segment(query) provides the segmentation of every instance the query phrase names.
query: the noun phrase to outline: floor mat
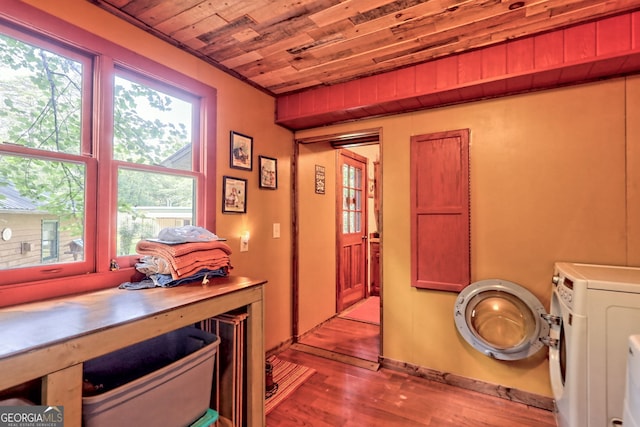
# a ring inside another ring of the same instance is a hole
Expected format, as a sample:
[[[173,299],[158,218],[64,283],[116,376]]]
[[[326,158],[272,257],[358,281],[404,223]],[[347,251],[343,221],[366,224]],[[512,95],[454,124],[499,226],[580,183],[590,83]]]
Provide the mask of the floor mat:
[[[339,314],[338,317],[348,319],[360,321],[380,325],[380,300],[378,296],[372,296],[358,303]]]
[[[277,392],[265,400],[265,414],[267,414],[288,397],[301,385],[317,371],[315,369],[282,360],[272,355],[268,360],[273,366],[273,381],[278,384]]]

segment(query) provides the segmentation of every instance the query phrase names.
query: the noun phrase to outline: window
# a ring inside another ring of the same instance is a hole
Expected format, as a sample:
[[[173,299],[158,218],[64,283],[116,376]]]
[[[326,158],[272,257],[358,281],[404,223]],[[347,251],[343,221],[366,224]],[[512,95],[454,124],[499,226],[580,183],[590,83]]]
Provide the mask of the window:
[[[58,220],[42,220],[42,227],[41,250],[41,258],[43,263],[48,263],[57,261],[59,252]]]
[[[12,239],[4,244],[0,261],[0,270],[19,269],[30,274],[34,271],[27,268],[56,263],[72,263],[83,264],[82,269],[87,269],[83,248],[76,248],[76,255],[60,254],[59,245],[70,245],[73,240],[83,240],[86,229],[86,192],[96,186],[86,183],[90,159],[82,154],[87,151],[89,140],[82,127],[83,117],[89,114],[90,105],[82,91],[91,77],[91,58],[69,49],[62,49],[44,40],[40,41],[26,35],[19,35],[7,29],[7,33],[0,35],[0,98],[2,102],[0,139],[3,143],[0,151],[0,221],[10,225],[15,232]]]
[[[17,23],[27,17],[48,36],[62,30],[73,46],[35,32],[33,28],[22,30],[6,12],[0,12],[0,221],[13,229],[13,237],[0,246],[0,285],[14,284],[53,285],[64,279],[66,292],[73,291],[74,284],[86,290],[87,283],[116,284],[131,277],[136,260],[135,247],[138,240],[155,236],[161,228],[191,223],[215,230],[215,89],[191,79],[170,69],[50,17],[29,15],[28,5],[11,8]],[[110,271],[110,261],[117,259],[121,271]],[[56,290],[48,286],[41,297],[56,295]]]
[[[194,222],[198,174],[192,173],[192,161],[193,143],[192,130],[194,126],[193,111],[198,110],[198,101],[181,94],[182,98],[166,93],[160,83],[119,72],[115,79],[114,104],[114,159],[118,167],[117,255],[135,255],[135,245],[142,238],[155,237],[169,220]]]

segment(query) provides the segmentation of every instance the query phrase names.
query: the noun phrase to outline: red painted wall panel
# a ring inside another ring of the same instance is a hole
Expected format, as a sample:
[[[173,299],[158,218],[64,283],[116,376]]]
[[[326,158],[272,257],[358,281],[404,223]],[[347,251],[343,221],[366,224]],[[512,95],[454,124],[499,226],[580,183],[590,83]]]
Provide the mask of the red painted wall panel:
[[[329,90],[328,103],[327,105],[329,110],[339,110],[343,108],[345,104],[344,99],[344,91],[346,85],[343,84],[339,85],[328,86]]]
[[[459,76],[458,83],[463,84],[475,81],[482,79],[482,51],[476,50],[458,56],[458,72]]]
[[[377,81],[374,75],[373,76],[360,79],[360,97],[362,105],[368,105],[376,103],[378,99]]]
[[[397,97],[404,97],[414,95],[416,91],[416,67],[407,67],[397,71],[397,79],[396,83],[397,87]]]
[[[589,58],[594,58],[596,55],[596,23],[589,23],[564,30],[564,57],[566,62],[573,62],[582,61]]]
[[[397,87],[396,83],[398,76],[398,71],[393,73],[385,73],[375,76],[376,85],[378,89],[377,96],[379,101],[384,101],[398,97],[397,96]]]
[[[506,54],[507,54],[506,63],[507,67],[506,72],[508,74],[517,74],[533,70],[534,66],[534,38],[527,38],[510,42],[506,45],[507,49]]]
[[[299,110],[301,115],[308,115],[313,113],[319,110],[315,110],[315,96],[319,89],[313,90],[315,91],[301,92],[299,95],[299,99],[300,101],[299,106]],[[332,109],[337,107],[339,108],[342,106],[332,105],[328,105],[326,106]]]
[[[636,49],[640,48],[640,12],[636,12],[631,15],[632,16],[631,39],[632,37],[631,49]]]
[[[629,50],[631,47],[631,15],[622,15],[611,18],[602,20],[596,23],[597,32],[596,35],[596,41],[597,55],[600,56]]]
[[[485,79],[492,79],[496,77],[506,75],[506,44],[499,44],[501,45],[492,46],[482,50],[482,77]]]
[[[540,70],[558,66],[564,62],[564,32],[554,32],[535,36],[534,39],[534,68]]]
[[[352,108],[357,106],[362,105],[361,98],[361,80],[353,80],[345,83],[345,92],[344,90],[345,106],[347,108]]]
[[[318,90],[314,91],[314,111],[327,111],[328,107],[328,100],[330,93],[329,88],[327,86],[318,88]]]
[[[436,61],[432,61],[426,63],[420,64],[416,66],[416,94],[420,95],[421,94],[431,93],[436,87]]]
[[[458,57],[456,54],[455,56],[447,57],[441,59],[435,62],[436,68],[436,89],[447,89],[458,85]]]

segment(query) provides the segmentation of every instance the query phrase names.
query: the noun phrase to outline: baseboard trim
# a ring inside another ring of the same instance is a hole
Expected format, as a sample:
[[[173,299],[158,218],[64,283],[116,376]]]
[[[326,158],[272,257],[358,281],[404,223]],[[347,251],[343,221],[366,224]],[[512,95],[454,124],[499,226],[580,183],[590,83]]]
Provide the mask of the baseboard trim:
[[[265,352],[265,358],[269,359],[268,358],[273,355],[276,355],[287,349],[291,346],[293,342],[292,338],[289,339],[281,343],[275,347],[270,349]]]
[[[383,368],[394,370],[438,382],[470,390],[516,402],[526,404],[526,405],[550,411],[554,411],[554,402],[552,398],[546,396],[489,383],[449,373],[439,371],[387,358],[381,357],[380,362]]]

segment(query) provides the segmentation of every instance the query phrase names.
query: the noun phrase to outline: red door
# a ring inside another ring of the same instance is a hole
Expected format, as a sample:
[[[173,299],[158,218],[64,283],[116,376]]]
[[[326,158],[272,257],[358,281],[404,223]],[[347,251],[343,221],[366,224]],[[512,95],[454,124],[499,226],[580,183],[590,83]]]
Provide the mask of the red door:
[[[341,150],[339,156],[339,166],[337,196],[338,226],[338,244],[337,311],[340,312],[366,296],[366,257],[367,251],[366,204],[366,169],[367,159],[347,150]]]

